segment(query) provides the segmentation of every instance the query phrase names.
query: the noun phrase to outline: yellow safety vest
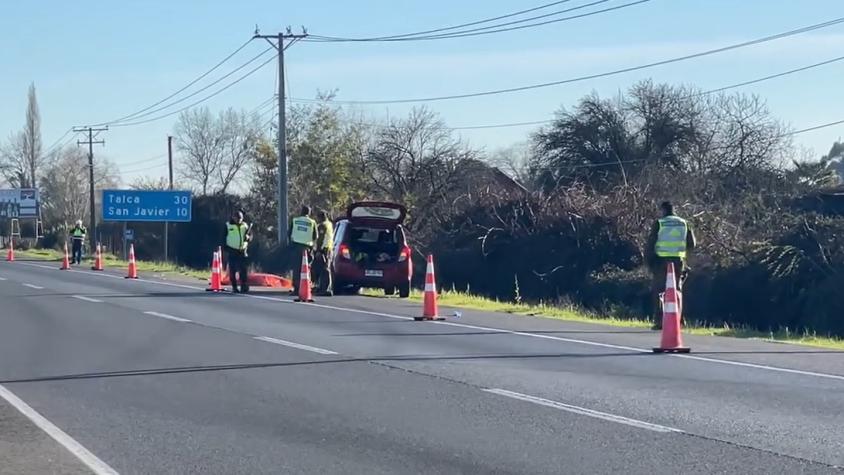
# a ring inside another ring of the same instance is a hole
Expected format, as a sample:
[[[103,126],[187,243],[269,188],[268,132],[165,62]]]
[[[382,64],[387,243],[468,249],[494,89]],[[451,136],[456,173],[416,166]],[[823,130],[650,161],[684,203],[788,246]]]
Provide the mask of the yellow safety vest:
[[[316,222],[308,216],[300,216],[302,217],[297,217],[292,220],[292,226],[291,239],[294,243],[312,247],[314,244],[314,233],[316,229]]]
[[[233,249],[243,251],[247,250],[248,242],[246,239],[246,234],[248,230],[248,226],[244,223],[238,224],[227,223],[227,227],[226,246]]]
[[[72,236],[75,239],[80,239],[80,240],[84,238],[86,233],[86,229],[84,227],[80,228],[81,227],[77,227],[73,229]]]
[[[687,222],[683,219],[676,216],[666,216],[658,221],[659,228],[655,252],[657,256],[667,258],[676,258],[685,259],[686,255],[688,226]]]
[[[323,249],[331,249],[333,246],[334,236],[333,223],[328,220],[321,223],[325,230],[322,242],[323,244]]]

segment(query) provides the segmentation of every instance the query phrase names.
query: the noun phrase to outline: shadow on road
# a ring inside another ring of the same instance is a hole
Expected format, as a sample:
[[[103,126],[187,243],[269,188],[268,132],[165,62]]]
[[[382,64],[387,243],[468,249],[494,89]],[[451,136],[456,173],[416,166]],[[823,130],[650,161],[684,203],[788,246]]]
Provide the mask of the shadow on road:
[[[502,354],[480,355],[433,355],[429,356],[419,355],[390,356],[367,358],[346,358],[311,361],[276,363],[258,363],[160,368],[71,374],[0,380],[0,384],[28,383],[93,379],[174,374],[197,373],[254,369],[350,363],[371,363],[433,361],[488,360],[526,359],[585,358],[614,357],[635,357],[650,356],[650,353],[617,352],[613,353],[583,354],[573,353],[538,354]]]

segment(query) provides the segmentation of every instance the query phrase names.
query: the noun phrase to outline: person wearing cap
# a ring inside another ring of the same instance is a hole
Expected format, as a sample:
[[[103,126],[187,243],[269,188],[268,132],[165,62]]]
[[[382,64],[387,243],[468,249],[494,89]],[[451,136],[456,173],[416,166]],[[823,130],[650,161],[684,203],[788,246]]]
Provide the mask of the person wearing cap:
[[[81,220],[77,220],[74,227],[69,232],[72,244],[72,255],[71,264],[81,264],[83,244],[87,235],[87,230],[83,225]]]
[[[300,211],[300,215],[292,219],[289,230],[289,238],[294,255],[292,256],[294,265],[293,268],[293,295],[297,294],[299,289],[299,282],[301,278],[301,266],[303,254],[306,255],[309,265],[313,262],[313,251],[318,237],[317,232],[317,222],[310,217],[311,209],[309,206],[303,206]]]
[[[225,249],[228,257],[228,273],[233,293],[246,293],[249,291],[248,278],[248,244],[252,240],[251,227],[244,222],[244,213],[239,210],[232,214],[231,220],[226,225]],[[240,286],[238,289],[238,275]]]
[[[332,270],[331,268],[333,241],[334,243],[334,230],[333,225],[326,212],[321,210],[317,215],[317,235],[315,251],[313,271],[314,279],[317,285],[317,291],[318,295],[327,296],[333,296]]]
[[[650,268],[652,275],[651,298],[653,306],[654,329],[662,329],[662,319],[660,301],[660,294],[665,291],[667,276],[667,265],[672,262],[674,269],[675,287],[678,291],[678,304],[682,308],[681,292],[682,281],[679,277],[686,269],[687,254],[696,248],[696,239],[691,227],[686,220],[674,214],[674,207],[671,202],[665,201],[660,205],[663,216],[653,224],[649,237],[646,249],[646,261]]]

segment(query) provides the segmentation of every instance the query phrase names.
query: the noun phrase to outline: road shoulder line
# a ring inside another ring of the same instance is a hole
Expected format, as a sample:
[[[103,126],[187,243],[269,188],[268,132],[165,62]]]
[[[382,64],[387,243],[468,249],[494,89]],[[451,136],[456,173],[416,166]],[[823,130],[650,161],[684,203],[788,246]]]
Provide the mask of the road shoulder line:
[[[70,436],[59,428],[6,388],[0,384],[0,396],[38,427],[75,456],[86,466],[90,469],[97,475],[118,475],[118,472],[108,465]]]

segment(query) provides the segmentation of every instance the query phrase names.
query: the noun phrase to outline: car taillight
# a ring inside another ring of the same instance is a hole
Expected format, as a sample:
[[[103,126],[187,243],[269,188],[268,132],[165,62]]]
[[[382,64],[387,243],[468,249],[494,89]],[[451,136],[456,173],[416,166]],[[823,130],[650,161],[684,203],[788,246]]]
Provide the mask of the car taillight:
[[[399,262],[405,262],[410,256],[411,251],[409,247],[404,247],[400,253],[398,259]]]
[[[339,248],[339,252],[341,256],[345,259],[350,260],[351,258],[349,247],[345,244],[341,244]]]

